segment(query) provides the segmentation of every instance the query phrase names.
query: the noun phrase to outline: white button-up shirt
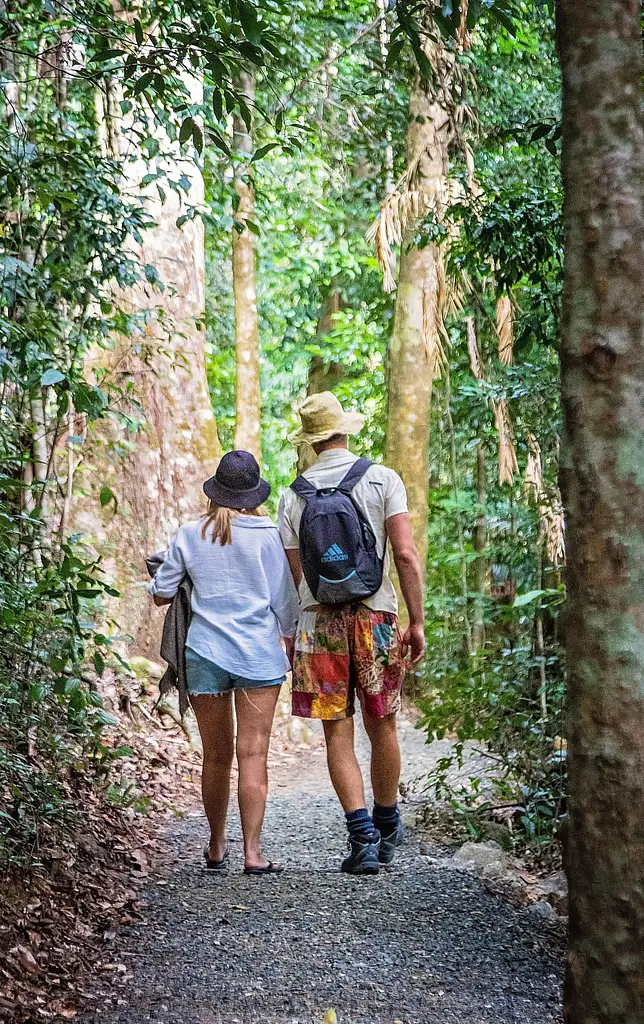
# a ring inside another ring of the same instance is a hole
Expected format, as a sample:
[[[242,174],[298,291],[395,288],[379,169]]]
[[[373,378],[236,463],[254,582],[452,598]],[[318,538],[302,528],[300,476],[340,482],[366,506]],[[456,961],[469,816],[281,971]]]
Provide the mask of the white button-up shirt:
[[[166,598],[174,597],[185,574],[189,575],[193,583],[191,620],[186,646],[232,674],[254,680],[272,680],[283,676],[290,667],[281,646],[280,636],[294,636],[298,615],[297,594],[277,527],[268,517],[240,515],[233,518],[233,543],[222,547],[219,541],[213,543],[211,530],[202,538],[204,519],[184,524],[169,546],[166,558],[149,587],[150,593]]]

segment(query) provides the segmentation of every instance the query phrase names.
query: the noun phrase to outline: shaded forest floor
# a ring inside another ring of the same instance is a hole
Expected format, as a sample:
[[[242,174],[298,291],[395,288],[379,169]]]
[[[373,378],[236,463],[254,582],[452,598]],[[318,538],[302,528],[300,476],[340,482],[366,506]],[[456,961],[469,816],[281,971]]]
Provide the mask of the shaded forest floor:
[[[343,819],[327,779],[323,749],[314,741],[290,750],[280,743],[272,756],[271,791],[266,830],[266,852],[286,865],[283,876],[268,878],[243,877],[239,822],[235,811],[231,824],[232,858],[226,874],[207,873],[200,860],[207,827],[198,805],[163,827],[154,868],[141,891],[141,916],[109,935],[104,955],[84,993],[96,1002],[80,1018],[87,1024],[194,1024],[321,1024],[326,1008],[334,1008],[340,1024],[544,1024],[560,1020],[561,930],[492,894],[477,877],[456,869],[449,854],[437,846],[427,846],[411,826],[397,864],[374,879],[351,879],[337,872],[344,845]],[[403,724],[404,780],[411,795],[416,780],[434,755],[407,721]],[[361,741],[361,758],[366,763],[366,745]]]

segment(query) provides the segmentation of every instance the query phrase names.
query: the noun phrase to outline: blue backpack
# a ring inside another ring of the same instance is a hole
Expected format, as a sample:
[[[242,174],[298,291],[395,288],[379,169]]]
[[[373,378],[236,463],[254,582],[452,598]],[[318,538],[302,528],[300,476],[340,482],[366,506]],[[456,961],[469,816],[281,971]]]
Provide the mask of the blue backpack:
[[[299,476],[290,486],[305,502],[299,529],[300,558],[304,575],[315,600],[323,604],[341,604],[361,600],[376,593],[381,586],[383,573],[383,559],[378,557],[376,539],[371,527],[352,498],[352,490],[372,464],[368,459],[357,459],[338,486],[318,489],[303,476]]]

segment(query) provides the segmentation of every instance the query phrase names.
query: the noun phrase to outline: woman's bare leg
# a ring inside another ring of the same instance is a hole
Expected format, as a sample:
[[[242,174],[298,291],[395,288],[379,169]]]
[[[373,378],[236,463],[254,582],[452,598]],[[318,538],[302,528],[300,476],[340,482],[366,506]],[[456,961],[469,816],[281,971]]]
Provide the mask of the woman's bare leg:
[[[226,827],[230,788],[230,779],[234,748],[234,727],[231,693],[219,695],[199,694],[191,695],[190,700],[196,716],[202,741],[203,751],[202,782],[202,797],[211,832],[208,857],[219,862],[224,856],[227,848]]]
[[[238,795],[244,843],[245,867],[263,867],[269,863],[261,851],[260,840],[265,811],[268,788],[267,758],[274,714],[280,688],[279,684],[267,687],[236,691],[237,739],[236,747],[239,770],[239,788]]]

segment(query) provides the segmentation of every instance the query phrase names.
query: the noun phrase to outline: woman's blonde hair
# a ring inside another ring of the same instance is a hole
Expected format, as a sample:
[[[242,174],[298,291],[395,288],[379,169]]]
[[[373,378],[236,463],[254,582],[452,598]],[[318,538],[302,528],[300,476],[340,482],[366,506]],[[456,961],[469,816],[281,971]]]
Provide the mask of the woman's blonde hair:
[[[220,506],[211,501],[208,510],[204,515],[204,523],[202,529],[202,537],[205,541],[209,529],[212,525],[212,542],[219,540],[222,547],[232,543],[232,522],[239,514],[262,517],[267,516],[268,512],[262,505],[252,509],[236,509]]]

